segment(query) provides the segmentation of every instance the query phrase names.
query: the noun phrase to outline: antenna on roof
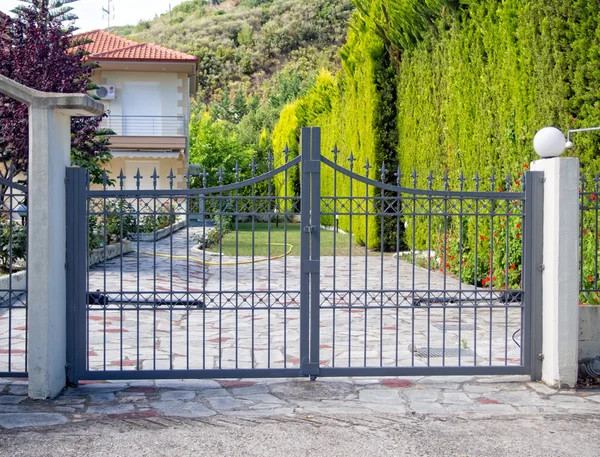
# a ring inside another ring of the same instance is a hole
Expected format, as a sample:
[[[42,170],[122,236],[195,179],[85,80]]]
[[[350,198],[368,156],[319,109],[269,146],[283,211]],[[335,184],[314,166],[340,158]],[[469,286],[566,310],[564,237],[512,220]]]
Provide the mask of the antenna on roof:
[[[107,28],[110,29],[110,25],[111,17],[111,15],[113,20],[115,16],[115,11],[114,6],[110,5],[112,4],[112,0],[107,0],[107,7],[102,6],[103,18],[103,20],[106,15],[107,19]]]

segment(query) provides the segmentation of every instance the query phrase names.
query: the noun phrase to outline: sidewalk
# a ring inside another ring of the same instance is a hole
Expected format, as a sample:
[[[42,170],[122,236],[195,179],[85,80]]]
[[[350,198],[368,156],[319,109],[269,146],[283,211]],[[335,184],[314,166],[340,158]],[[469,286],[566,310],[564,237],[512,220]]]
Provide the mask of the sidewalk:
[[[113,382],[95,382],[68,389],[55,400],[37,401],[27,399],[27,381],[0,379],[0,427],[4,429],[51,426],[105,418],[117,419],[184,418],[192,419],[229,417],[248,418],[274,417],[283,419],[296,418],[314,419],[323,416],[359,415],[363,417],[382,414],[399,417],[476,415],[483,417],[513,416],[522,417],[546,415],[558,416],[581,415],[600,416],[600,391],[556,391],[540,383],[527,382],[527,376],[498,377],[429,377],[368,379],[364,378],[335,378],[319,379],[315,382],[303,379],[224,380],[172,380]]]

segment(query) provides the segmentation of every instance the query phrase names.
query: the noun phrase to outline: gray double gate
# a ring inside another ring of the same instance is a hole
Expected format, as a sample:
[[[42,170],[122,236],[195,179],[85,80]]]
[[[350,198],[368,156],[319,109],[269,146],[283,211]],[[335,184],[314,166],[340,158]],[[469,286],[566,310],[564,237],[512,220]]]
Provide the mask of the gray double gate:
[[[542,191],[540,175],[527,171],[524,189],[509,178],[484,184],[475,176],[474,189],[467,191],[464,176],[435,178],[404,177],[384,164],[376,174],[367,162],[359,168],[354,157],[334,149],[330,159],[321,155],[319,128],[302,128],[300,154],[289,161],[287,149],[278,159],[267,158],[266,163],[199,173],[181,187],[172,172],[168,175],[169,190],[158,189],[159,172],[149,176],[117,177],[114,185],[89,186],[85,170],[70,168],[67,173],[68,281],[68,374],[71,381],[99,379],[359,376],[528,374],[538,377],[539,317],[541,248],[540,227]],[[408,179],[412,187],[400,186]]]

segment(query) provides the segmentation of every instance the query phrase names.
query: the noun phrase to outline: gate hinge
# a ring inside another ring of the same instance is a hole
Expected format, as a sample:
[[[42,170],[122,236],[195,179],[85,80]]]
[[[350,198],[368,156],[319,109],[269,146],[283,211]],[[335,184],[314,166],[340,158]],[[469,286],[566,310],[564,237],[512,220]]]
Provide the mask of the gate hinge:
[[[68,270],[69,269],[69,265],[66,261],[64,265],[65,270]]]
[[[537,359],[541,361],[545,360],[544,359],[544,354],[542,353],[538,353],[537,355]]]
[[[545,270],[545,266],[544,264],[540,264],[538,268],[539,271],[543,272]]]
[[[315,227],[311,225],[307,226],[304,227],[304,232],[307,233],[312,233]]]
[[[316,260],[306,260],[302,262],[302,272],[307,273],[319,273],[320,271],[320,261]]]

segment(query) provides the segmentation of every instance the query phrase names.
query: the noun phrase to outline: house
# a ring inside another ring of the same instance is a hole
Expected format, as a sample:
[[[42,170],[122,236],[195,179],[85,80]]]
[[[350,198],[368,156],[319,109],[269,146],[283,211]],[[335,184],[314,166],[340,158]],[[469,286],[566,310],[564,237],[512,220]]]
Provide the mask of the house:
[[[96,30],[77,35],[77,37],[91,40],[83,47],[90,53],[88,59],[98,63],[100,67],[95,70],[92,80],[99,87],[95,92],[105,105],[107,116],[101,125],[114,131],[115,135],[111,137],[111,151],[113,158],[106,168],[112,179],[117,178],[122,170],[125,176],[124,187],[128,189],[136,189],[137,182],[134,177],[139,169],[141,177],[140,188],[147,189],[153,186],[152,174],[155,168],[159,177],[157,184],[158,189],[169,189],[169,176],[171,169],[177,177],[172,188],[185,188],[189,156],[188,137],[188,126],[190,115],[190,99],[197,91],[198,57],[149,43],[135,42],[101,30]]]

